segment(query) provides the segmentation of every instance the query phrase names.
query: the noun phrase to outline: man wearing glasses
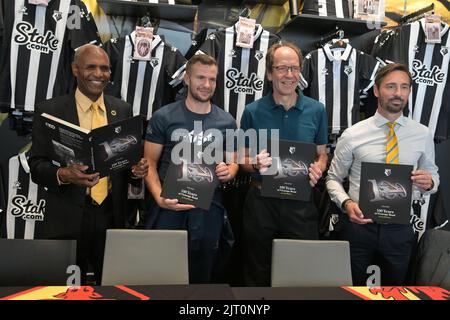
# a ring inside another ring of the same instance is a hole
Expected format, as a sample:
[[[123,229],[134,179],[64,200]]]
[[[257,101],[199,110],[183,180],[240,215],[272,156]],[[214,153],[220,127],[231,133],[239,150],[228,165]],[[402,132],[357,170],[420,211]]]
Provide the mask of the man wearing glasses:
[[[272,83],[272,91],[262,98],[246,106],[241,119],[241,130],[255,129],[259,135],[261,129],[268,130],[268,138],[274,129],[279,129],[279,139],[313,143],[317,144],[317,154],[315,162],[310,164],[309,171],[310,185],[314,187],[326,169],[327,159],[326,149],[327,139],[327,117],[324,105],[317,101],[303,95],[297,88],[300,78],[302,55],[300,50],[295,44],[283,42],[274,45],[268,50],[266,61],[267,78]],[[295,239],[318,239],[318,212],[312,200],[306,201],[287,200],[262,197],[260,192],[261,184],[261,174],[268,170],[272,162],[271,155],[265,150],[258,149],[258,154],[253,159],[250,155],[251,150],[246,149],[245,161],[241,166],[244,170],[253,174],[251,187],[247,195],[244,206],[244,230],[243,234],[244,244],[244,273],[245,281],[248,286],[270,286],[271,266],[272,240],[276,238]]]

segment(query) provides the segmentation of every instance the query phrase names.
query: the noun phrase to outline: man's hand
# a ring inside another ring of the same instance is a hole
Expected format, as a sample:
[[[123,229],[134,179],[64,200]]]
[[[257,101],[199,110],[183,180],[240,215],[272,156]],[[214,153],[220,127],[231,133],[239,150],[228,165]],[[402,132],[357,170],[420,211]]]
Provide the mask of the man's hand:
[[[222,162],[218,164],[215,169],[215,172],[220,182],[226,182],[231,180],[234,178],[235,174],[232,174],[228,165],[223,162]]]
[[[187,204],[180,204],[177,199],[168,199],[161,197],[157,200],[157,202],[158,206],[162,208],[174,211],[180,211],[189,210],[195,208],[195,206]]]
[[[148,173],[149,165],[146,158],[141,158],[141,160],[136,165],[132,166],[131,171],[132,169],[132,174],[137,178],[144,178],[146,177]]]
[[[427,171],[423,170],[414,170],[413,172],[412,170],[412,174],[411,178],[414,185],[423,190],[430,190],[434,186],[431,173]]]
[[[318,163],[316,162],[315,162],[311,164],[309,168],[309,176],[310,180],[309,182],[312,188],[313,187],[314,187],[322,176],[322,172]]]
[[[373,223],[373,219],[364,219],[364,216],[362,212],[357,203],[351,200],[347,201],[345,205],[345,209],[351,222],[359,224],[362,224]]]
[[[91,187],[98,183],[99,179],[99,173],[87,174],[83,173],[89,168],[85,165],[73,164],[66,167],[60,168],[58,171],[58,177],[61,183],[69,183],[84,187]]]
[[[256,166],[261,174],[268,170],[272,163],[272,159],[266,149],[263,149],[256,157]]]

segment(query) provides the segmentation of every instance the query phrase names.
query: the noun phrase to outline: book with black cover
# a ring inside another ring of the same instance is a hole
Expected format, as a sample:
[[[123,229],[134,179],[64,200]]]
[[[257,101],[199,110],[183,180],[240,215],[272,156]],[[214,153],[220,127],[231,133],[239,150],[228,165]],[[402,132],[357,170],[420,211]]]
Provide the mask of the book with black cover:
[[[89,166],[87,173],[99,172],[101,178],[115,172],[128,168],[138,163],[142,155],[143,150],[142,145],[142,128],[143,122],[141,116],[137,116],[129,118],[97,128],[91,131],[88,130],[51,115],[43,113],[44,126],[47,130],[48,137],[52,143],[52,154],[51,159],[53,164],[62,167],[75,163]]]
[[[365,217],[379,223],[409,224],[410,220],[412,189],[411,173],[413,170],[413,165],[402,165],[379,163],[362,162],[361,167],[360,193],[359,196],[359,206]]]
[[[161,196],[170,199],[178,199],[180,203],[186,204],[190,204],[202,209],[209,210],[214,194],[216,188],[218,184],[218,179],[215,173],[215,168],[218,164],[207,164],[203,163],[197,159],[199,161],[189,161],[183,160],[183,163],[177,165],[172,162],[167,171],[162,188]]]
[[[265,197],[270,197],[283,199],[298,200],[306,201],[310,199],[311,191],[311,187],[309,183],[309,165],[314,162],[316,155],[316,144],[285,140],[279,140],[279,156],[275,156],[274,141],[271,141],[269,152],[272,158],[272,164],[268,172],[262,175],[262,180],[261,195]]]

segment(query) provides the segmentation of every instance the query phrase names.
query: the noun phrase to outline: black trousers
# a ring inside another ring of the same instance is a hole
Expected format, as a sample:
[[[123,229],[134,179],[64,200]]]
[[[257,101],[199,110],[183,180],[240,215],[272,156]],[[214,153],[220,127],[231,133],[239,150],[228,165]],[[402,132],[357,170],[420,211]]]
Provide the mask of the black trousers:
[[[348,217],[343,216],[343,223],[340,238],[350,242],[351,263],[352,271],[353,285],[358,286],[366,286],[367,278],[373,274],[367,272],[367,268],[372,265],[376,265],[381,269],[381,286],[398,286],[405,285],[405,281],[407,276],[411,253],[415,239],[414,232],[412,226],[396,224],[372,224],[360,225],[349,221]]]
[[[295,239],[314,240],[318,239],[318,212],[312,201],[308,202],[267,198],[261,196],[258,188],[254,187],[250,187],[245,201],[243,213],[244,269],[244,279],[247,286],[270,286],[271,272],[272,240],[277,238],[286,239]]]
[[[106,236],[106,230],[113,227],[112,195],[108,195],[101,205],[95,204],[89,196],[86,196],[85,205],[83,212],[82,229],[81,239],[78,241],[77,250],[77,257],[78,265],[80,266],[82,275],[82,283],[85,283],[85,276],[90,266],[92,266],[94,273],[97,286],[101,284],[102,271]]]

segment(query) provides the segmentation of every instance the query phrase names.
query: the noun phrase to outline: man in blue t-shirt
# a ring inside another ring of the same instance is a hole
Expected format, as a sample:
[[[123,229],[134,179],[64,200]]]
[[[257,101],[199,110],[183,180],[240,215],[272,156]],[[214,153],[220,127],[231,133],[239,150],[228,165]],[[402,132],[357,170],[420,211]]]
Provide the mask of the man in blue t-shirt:
[[[316,161],[309,166],[310,185],[314,187],[326,169],[327,157],[326,151],[327,137],[327,117],[325,107],[319,102],[303,95],[296,90],[300,77],[302,56],[299,48],[291,43],[277,43],[270,48],[266,57],[266,67],[267,77],[272,85],[272,92],[260,99],[246,106],[241,121],[241,130],[255,129],[258,133],[263,129],[268,130],[267,136],[271,138],[271,130],[279,129],[279,139],[313,143],[317,144]],[[262,197],[260,192],[261,186],[261,176],[272,163],[272,159],[267,150],[260,150],[254,158],[250,156],[251,150],[246,149],[245,162],[240,165],[242,169],[253,174],[252,182],[244,204],[244,278],[247,286],[270,286],[272,244],[272,240],[276,238],[293,239],[318,239],[318,213],[313,201],[302,201],[279,199]]]
[[[144,157],[149,161],[149,173],[146,179],[147,186],[155,201],[147,227],[151,229],[171,229],[188,230],[189,283],[206,283],[214,281],[214,277],[219,277],[217,268],[221,264],[219,250],[223,248],[219,241],[224,240],[224,235],[229,235],[228,244],[232,241],[232,234],[225,211],[220,202],[220,193],[217,189],[212,204],[209,210],[200,209],[188,204],[179,203],[177,199],[168,199],[161,197],[161,186],[170,163],[172,150],[179,141],[172,141],[172,132],[181,129],[189,133],[191,141],[205,141],[204,134],[208,129],[215,129],[220,131],[225,138],[227,129],[236,129],[236,123],[232,116],[216,106],[210,100],[214,93],[216,85],[218,69],[215,59],[207,55],[200,54],[192,57],[187,63],[184,81],[188,89],[187,98],[165,106],[154,113],[148,125],[144,153]],[[226,182],[234,178],[239,168],[237,164],[220,162],[215,168],[215,172],[220,182]],[[201,122],[201,131],[196,128],[197,121]],[[231,159],[235,158],[233,150]]]

